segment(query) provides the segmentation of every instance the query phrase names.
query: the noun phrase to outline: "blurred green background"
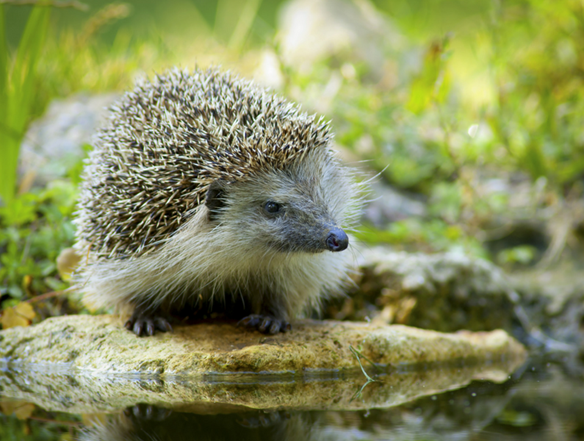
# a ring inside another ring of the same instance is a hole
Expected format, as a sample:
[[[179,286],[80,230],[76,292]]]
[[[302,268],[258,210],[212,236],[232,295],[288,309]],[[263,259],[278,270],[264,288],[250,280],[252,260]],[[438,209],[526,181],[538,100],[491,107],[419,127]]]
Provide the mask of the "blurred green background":
[[[30,122],[42,116],[51,102],[86,94],[120,93],[131,87],[136,78],[178,65],[185,67],[219,65],[249,77],[333,121],[338,152],[362,172],[363,180],[375,175],[371,205],[356,236],[367,244],[387,243],[397,249],[429,252],[448,251],[461,252],[490,259],[512,271],[539,264],[542,268],[581,256],[584,216],[583,200],[584,182],[583,82],[584,78],[584,8],[581,1],[518,0],[514,1],[395,0],[235,1],[149,0],[117,3],[107,1],[53,2],[48,6],[17,5],[18,1],[1,3],[0,54],[0,170],[2,174],[0,252],[0,292],[3,308],[69,286],[55,264],[58,253],[73,244],[72,218],[81,163],[68,164],[62,174],[47,185],[36,185],[24,171],[17,174],[18,151]],[[37,307],[42,316],[83,308],[71,297]]]

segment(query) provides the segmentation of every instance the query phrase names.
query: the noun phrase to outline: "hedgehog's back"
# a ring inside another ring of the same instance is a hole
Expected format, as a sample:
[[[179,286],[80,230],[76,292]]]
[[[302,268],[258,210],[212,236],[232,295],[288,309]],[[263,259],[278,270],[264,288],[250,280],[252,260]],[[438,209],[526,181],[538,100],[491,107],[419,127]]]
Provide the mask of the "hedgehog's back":
[[[142,82],[112,107],[107,123],[96,136],[95,146],[84,171],[84,181],[81,187],[77,225],[78,246],[98,258],[116,258],[135,257],[152,251],[190,219],[202,203],[210,184],[217,179],[233,182],[272,168],[281,169],[302,158],[308,150],[327,148],[330,136],[328,126],[320,120],[302,113],[298,107],[246,81],[216,70],[190,72],[174,70],[149,82]]]

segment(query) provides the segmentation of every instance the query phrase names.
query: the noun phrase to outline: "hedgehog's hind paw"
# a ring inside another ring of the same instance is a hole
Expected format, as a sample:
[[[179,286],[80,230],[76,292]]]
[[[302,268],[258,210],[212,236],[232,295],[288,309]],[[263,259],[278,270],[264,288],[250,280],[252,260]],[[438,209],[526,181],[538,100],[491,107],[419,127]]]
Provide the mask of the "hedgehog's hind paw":
[[[127,329],[133,332],[138,336],[153,336],[157,330],[163,332],[172,332],[172,327],[166,317],[164,317],[155,313],[149,313],[136,309],[130,318],[126,321],[125,326]]]
[[[135,405],[125,408],[123,412],[126,417],[137,422],[149,421],[156,422],[160,422],[168,418],[172,414],[172,410],[148,404],[140,403]]]
[[[237,326],[252,328],[254,328],[263,333],[268,334],[276,334],[280,332],[286,332],[292,329],[289,322],[269,315],[252,314],[244,318],[238,322]]]

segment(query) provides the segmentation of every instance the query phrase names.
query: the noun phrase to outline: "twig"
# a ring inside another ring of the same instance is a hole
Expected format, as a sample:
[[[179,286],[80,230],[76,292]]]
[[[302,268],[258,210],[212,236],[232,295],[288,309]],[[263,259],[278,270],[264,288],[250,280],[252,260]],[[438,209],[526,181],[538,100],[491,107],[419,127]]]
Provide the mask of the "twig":
[[[32,303],[46,300],[50,298],[58,296],[65,293],[66,293],[73,289],[71,287],[64,290],[58,291],[49,292],[32,298],[25,301],[25,303]]]
[[[350,401],[351,403],[355,399],[361,396],[363,391],[367,385],[374,382],[378,382],[379,381],[370,377],[365,370],[361,362],[360,357],[364,358],[368,361],[375,367],[379,369],[372,361],[368,359],[364,356],[357,350],[351,345],[349,345],[349,348],[356,357],[361,369],[363,373],[367,379],[366,383],[354,394]]]
[[[37,417],[29,417],[26,419],[49,423],[54,423],[59,425],[63,425],[71,427],[83,427],[83,423],[79,422],[71,421],[63,421],[52,419]]]
[[[351,351],[356,357],[362,371],[366,378],[367,378],[368,382],[374,382],[378,381],[374,379],[369,376],[365,370],[361,362],[360,357],[362,357],[368,361],[370,363],[377,369],[379,369],[380,368],[373,363],[373,362],[363,355],[351,345],[350,344],[349,348]]]

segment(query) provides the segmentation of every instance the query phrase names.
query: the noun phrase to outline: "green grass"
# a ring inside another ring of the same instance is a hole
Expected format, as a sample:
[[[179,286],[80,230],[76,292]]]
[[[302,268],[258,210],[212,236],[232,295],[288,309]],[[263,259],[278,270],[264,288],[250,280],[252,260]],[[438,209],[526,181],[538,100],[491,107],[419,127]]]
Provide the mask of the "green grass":
[[[1,147],[0,154],[0,197],[6,205],[10,204],[16,192],[17,170],[20,145],[24,136],[30,117],[35,98],[35,84],[38,80],[38,74],[37,67],[47,34],[50,15],[50,7],[41,5],[35,6],[31,12],[15,55],[11,57],[6,42],[6,21],[4,5],[0,4],[0,143]]]

